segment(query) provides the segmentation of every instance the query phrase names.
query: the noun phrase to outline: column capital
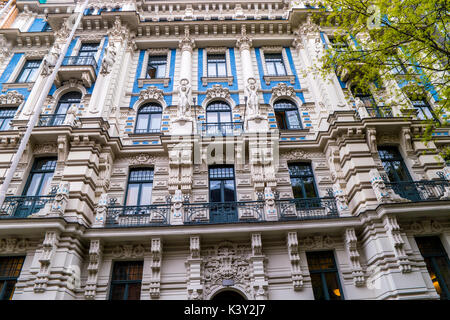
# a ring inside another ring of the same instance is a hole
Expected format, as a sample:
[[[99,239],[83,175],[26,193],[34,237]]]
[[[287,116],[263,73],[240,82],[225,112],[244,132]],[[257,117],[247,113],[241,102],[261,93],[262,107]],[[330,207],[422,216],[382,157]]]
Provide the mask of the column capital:
[[[195,47],[195,43],[193,39],[190,36],[189,31],[189,27],[185,27],[185,34],[184,38],[179,41],[179,48],[183,51],[188,51],[192,52],[192,51]]]
[[[252,41],[250,37],[246,34],[246,28],[244,25],[242,28],[241,37],[237,40],[236,45],[239,49],[240,50],[250,50],[250,49],[252,45]]]

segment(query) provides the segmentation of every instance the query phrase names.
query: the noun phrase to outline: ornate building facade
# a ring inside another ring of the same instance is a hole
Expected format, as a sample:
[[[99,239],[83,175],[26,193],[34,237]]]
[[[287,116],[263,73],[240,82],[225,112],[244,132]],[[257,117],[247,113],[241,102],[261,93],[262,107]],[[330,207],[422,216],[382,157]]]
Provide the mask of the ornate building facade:
[[[251,300],[302,299],[449,299],[450,283],[448,255],[450,251],[450,169],[438,153],[450,143],[450,127],[444,125],[435,131],[434,141],[425,146],[420,137],[425,127],[421,119],[431,116],[437,98],[431,93],[422,101],[411,101],[409,110],[397,108],[381,109],[383,99],[398,99],[389,90],[396,82],[370,88],[364,93],[352,92],[351,77],[332,74],[326,80],[312,70],[327,46],[333,46],[333,28],[319,28],[312,18],[313,2],[299,1],[295,5],[283,0],[238,1],[131,0],[119,1],[18,1],[3,1],[0,19],[0,176],[7,189],[0,211],[0,299],[30,299],[212,299],[227,296]],[[28,128],[32,132],[9,182],[5,178]]]

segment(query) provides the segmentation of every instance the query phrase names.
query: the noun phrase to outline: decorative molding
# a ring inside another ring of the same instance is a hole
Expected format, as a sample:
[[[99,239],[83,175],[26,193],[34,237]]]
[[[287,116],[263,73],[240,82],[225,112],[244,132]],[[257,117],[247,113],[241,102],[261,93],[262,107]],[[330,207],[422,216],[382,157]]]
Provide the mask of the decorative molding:
[[[88,278],[86,283],[85,290],[84,294],[85,298],[90,300],[95,299],[96,295],[97,284],[98,274],[100,266],[102,259],[103,246],[100,240],[91,240],[90,244],[89,253],[89,263],[87,268],[88,272]]]
[[[36,277],[34,284],[34,293],[42,293],[46,291],[48,280],[49,282],[50,269],[50,265],[54,254],[57,248],[59,240],[59,233],[52,231],[47,231],[42,245],[42,252],[40,257],[38,261],[40,262],[40,268],[39,272]]]
[[[137,103],[143,102],[147,100],[155,100],[160,103],[164,106],[165,104],[164,98],[164,94],[163,90],[159,89],[156,87],[152,86],[140,91],[138,101]]]
[[[359,260],[360,255],[357,249],[357,239],[356,234],[354,228],[349,228],[345,230],[344,240],[347,252],[352,270],[353,281],[355,286],[360,287],[365,284],[364,274]]]
[[[285,83],[278,83],[278,85],[273,87],[272,88],[272,96],[279,97],[295,97],[295,92],[293,87],[291,86],[287,86],[287,84]]]
[[[333,248],[333,247],[335,243],[333,239],[328,235],[323,236],[321,235],[318,235],[314,236],[309,236],[299,239],[299,242],[303,248],[308,249],[316,249]]]
[[[407,273],[411,272],[411,265],[406,253],[404,246],[406,246],[402,236],[400,227],[395,216],[391,215],[388,215],[383,218],[384,227],[387,233],[393,248],[394,253],[397,259],[397,263],[402,273]]]
[[[187,288],[188,300],[203,300],[203,289],[201,273],[201,266],[202,262],[200,248],[201,250],[200,237],[195,235],[190,237],[190,256],[187,260],[186,264],[187,270],[187,278],[188,284]]]
[[[58,147],[56,143],[47,143],[43,144],[37,144],[33,146],[33,154],[57,154],[58,152]]]
[[[252,45],[252,41],[250,37],[249,38],[246,32],[246,27],[247,26],[243,25],[241,31],[241,36],[236,42],[236,47],[238,47],[240,51],[245,50],[250,50],[250,49]]]
[[[252,283],[254,299],[257,300],[263,300],[267,299],[267,292],[268,284],[265,273],[264,262],[265,258],[262,251],[262,241],[260,232],[251,234],[251,238],[252,254],[250,258],[252,265],[252,274],[253,278]]]
[[[393,189],[388,187],[385,183],[378,170],[374,168],[369,171],[370,181],[378,202],[382,203],[397,202],[410,202],[410,200],[402,198],[402,197],[395,193]]]
[[[151,298],[159,298],[160,296],[161,267],[162,253],[162,242],[161,238],[151,238],[151,249],[152,259],[151,266],[152,274],[150,282],[150,294]]]
[[[300,266],[300,262],[301,262],[299,253],[298,248],[298,239],[297,232],[288,232],[287,235],[287,242],[286,240],[288,252],[291,265],[291,274],[293,286],[295,291],[300,291],[303,287],[303,280],[302,271]]]

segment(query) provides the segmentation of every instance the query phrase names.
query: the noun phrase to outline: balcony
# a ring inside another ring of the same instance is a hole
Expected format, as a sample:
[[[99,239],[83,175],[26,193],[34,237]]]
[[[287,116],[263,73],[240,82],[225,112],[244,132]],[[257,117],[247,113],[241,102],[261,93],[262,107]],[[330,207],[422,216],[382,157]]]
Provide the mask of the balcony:
[[[276,201],[279,218],[281,220],[306,220],[321,219],[338,218],[339,216],[335,198],[333,197],[325,197],[323,198],[285,199]]]
[[[66,115],[61,115],[56,114],[52,115],[42,115],[40,116],[37,124],[35,125],[38,127],[50,127],[63,125]]]
[[[243,131],[243,122],[237,122],[233,123],[231,122],[224,123],[198,123],[198,133],[204,136],[236,136],[240,135]]]
[[[192,203],[183,202],[181,211],[183,216],[181,224],[187,225],[191,225],[235,223],[243,223],[266,222],[266,204],[264,200],[257,201]],[[173,208],[171,204],[158,204],[142,206],[120,206],[113,204],[107,207],[107,212],[105,222],[106,227],[160,226],[167,226],[171,224],[170,218]],[[278,212],[278,220],[301,220],[339,218],[336,202],[333,196],[325,198],[275,200],[275,207]]]
[[[111,205],[107,207],[106,224],[107,227],[118,227],[141,226],[161,226],[168,225],[171,209],[170,204],[154,204],[156,205],[136,206],[123,206]]]
[[[82,81],[84,86],[89,87],[95,82],[96,78],[97,63],[94,57],[90,56],[68,56],[64,58],[64,59],[60,68],[59,68],[57,76],[55,80],[55,84],[59,87],[63,82],[72,79],[74,79]]]
[[[448,193],[450,189],[450,181],[443,179],[438,180],[409,181],[395,182],[385,182],[386,187],[390,188],[397,194],[403,198],[407,199],[413,202],[431,201],[435,201],[444,200],[450,197]]]
[[[243,201],[241,202],[199,203],[187,203],[184,205],[185,219],[184,218],[185,224],[208,224],[225,223],[250,222],[265,221],[264,212],[264,201]]]
[[[32,214],[39,212],[48,202],[52,202],[56,196],[53,194],[49,195],[43,196],[12,196],[6,197],[0,209],[0,218],[25,218]]]
[[[378,107],[366,107],[367,112],[371,118],[386,118],[393,117],[392,109],[389,107],[380,107],[376,106]]]

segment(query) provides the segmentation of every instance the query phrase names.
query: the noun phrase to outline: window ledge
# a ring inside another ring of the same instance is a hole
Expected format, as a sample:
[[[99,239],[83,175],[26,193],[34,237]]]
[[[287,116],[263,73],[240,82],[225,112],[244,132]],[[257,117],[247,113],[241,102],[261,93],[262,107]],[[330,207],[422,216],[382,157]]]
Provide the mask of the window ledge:
[[[151,79],[145,78],[142,78],[138,79],[138,86],[139,88],[143,87],[144,84],[162,84],[165,86],[163,87],[168,87],[168,86],[170,82],[170,78],[157,78]]]
[[[270,82],[275,81],[289,81],[293,86],[295,83],[295,76],[293,75],[278,76],[274,75],[264,75],[263,77],[266,83],[266,85],[270,85]]]
[[[228,82],[228,84],[230,87],[233,83],[234,77],[232,76],[228,76],[226,77],[201,77],[202,83],[203,86],[207,86],[208,83],[215,82]]]
[[[32,87],[34,86],[35,82],[25,82],[19,83],[13,82],[15,83],[3,83],[2,92],[6,92],[8,89],[23,88],[27,88],[28,91],[31,91]]]

